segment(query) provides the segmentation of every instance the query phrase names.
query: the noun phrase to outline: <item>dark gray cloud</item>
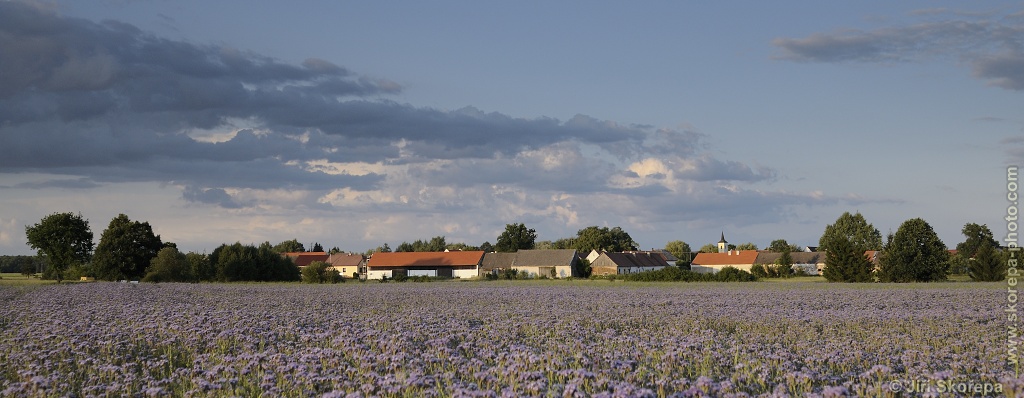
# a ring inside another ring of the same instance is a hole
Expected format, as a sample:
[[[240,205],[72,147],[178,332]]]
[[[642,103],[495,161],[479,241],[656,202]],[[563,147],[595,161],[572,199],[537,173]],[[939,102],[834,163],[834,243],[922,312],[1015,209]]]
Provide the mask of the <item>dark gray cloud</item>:
[[[869,31],[859,30],[846,30],[827,33],[815,33],[803,38],[776,38],[772,43],[779,51],[775,58],[800,62],[823,62],[827,63],[860,62],[886,63],[901,62],[915,62],[935,58],[949,58],[969,65],[976,77],[986,80],[989,84],[1011,90],[1024,90],[1024,74],[1021,67],[1024,63],[1024,21],[1013,16],[985,15],[969,15],[949,13],[945,10],[932,11],[914,14],[920,16],[941,15],[945,18],[956,18],[922,22],[905,26],[881,28]]]

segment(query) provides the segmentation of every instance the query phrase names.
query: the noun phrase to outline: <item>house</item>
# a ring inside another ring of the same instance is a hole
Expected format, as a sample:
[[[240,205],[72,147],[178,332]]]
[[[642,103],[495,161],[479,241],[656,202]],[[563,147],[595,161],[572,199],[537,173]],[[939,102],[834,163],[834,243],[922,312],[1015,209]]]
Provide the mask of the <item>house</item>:
[[[641,253],[653,255],[657,255],[663,258],[668,265],[672,266],[676,266],[679,259],[669,252],[664,250],[653,249],[649,251],[630,251],[624,253]],[[602,250],[601,251],[594,249],[587,255],[586,259],[592,264],[602,253],[606,252]]]
[[[792,268],[795,270],[802,270],[808,275],[820,275],[825,265],[826,259],[826,253],[822,252],[790,252],[790,256],[792,261]],[[769,266],[775,265],[777,260],[782,256],[782,253],[774,252],[759,252],[754,264],[759,264]]]
[[[505,270],[511,269],[521,272],[525,272],[534,277],[564,278],[578,276],[577,268],[580,260],[577,252],[572,249],[562,249],[558,250],[520,250],[515,253],[486,253],[482,262],[480,273],[482,275],[490,273],[495,274]]]
[[[353,277],[353,274],[363,275],[365,272],[365,258],[362,254],[346,253],[335,253],[329,255],[329,258],[325,261],[328,265],[328,267],[338,271],[342,277]]]
[[[670,266],[663,255],[657,252],[603,252],[595,260],[591,262],[591,275],[597,275],[626,274],[658,270]]]
[[[392,278],[398,276],[431,276],[461,278],[469,278],[478,276],[484,252],[480,251],[453,251],[451,252],[408,252],[376,253],[371,256],[366,264],[366,271],[367,279],[381,279],[385,277]]]
[[[326,262],[330,256],[327,252],[286,252],[281,255],[292,260],[295,265],[300,267],[304,267],[315,261],[319,261]]]
[[[750,272],[752,267],[756,262],[759,252],[755,250],[747,250],[743,251],[735,250],[729,250],[721,253],[698,253],[691,263],[691,270],[695,272],[710,273],[715,273],[726,267],[733,267]]]

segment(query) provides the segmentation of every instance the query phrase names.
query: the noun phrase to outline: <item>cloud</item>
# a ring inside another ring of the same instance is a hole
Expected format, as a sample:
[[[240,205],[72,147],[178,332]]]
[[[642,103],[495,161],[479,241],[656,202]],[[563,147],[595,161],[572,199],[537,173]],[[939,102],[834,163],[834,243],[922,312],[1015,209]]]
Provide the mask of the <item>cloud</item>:
[[[624,124],[580,114],[565,121],[547,117],[521,118],[471,107],[447,111],[397,102],[389,98],[404,88],[390,80],[363,76],[329,60],[313,57],[295,65],[240,49],[167,40],[114,20],[101,23],[61,17],[54,12],[17,2],[0,2],[0,146],[6,150],[0,161],[0,174],[33,173],[49,178],[4,189],[74,188],[88,191],[128,183],[154,183],[181,193],[172,198],[211,213],[226,208],[255,222],[223,221],[255,237],[253,228],[280,228],[295,216],[350,220],[331,230],[350,239],[378,238],[389,232],[403,237],[414,231],[435,235],[437,225],[456,235],[501,229],[494,224],[516,219],[556,231],[597,224],[654,225],[701,218],[771,220],[787,217],[789,207],[849,202],[847,198],[808,193],[786,193],[767,188],[778,176],[774,169],[716,156],[706,135],[688,127],[670,129],[641,124]],[[983,72],[995,76],[1007,75],[998,68]]]
[[[776,38],[771,43],[780,51],[774,58],[800,62],[840,63],[851,62],[886,63],[917,62],[937,58],[951,59],[969,65],[976,77],[986,80],[988,84],[1011,90],[1024,90],[1024,73],[1020,72],[1024,63],[1024,21],[1012,16],[986,15],[970,15],[959,13],[950,16],[946,10],[925,10],[912,14],[919,17],[941,15],[945,18],[956,17],[961,19],[946,19],[938,21],[925,21],[904,26],[886,27],[868,31],[851,29],[827,33],[815,33],[803,38]]]

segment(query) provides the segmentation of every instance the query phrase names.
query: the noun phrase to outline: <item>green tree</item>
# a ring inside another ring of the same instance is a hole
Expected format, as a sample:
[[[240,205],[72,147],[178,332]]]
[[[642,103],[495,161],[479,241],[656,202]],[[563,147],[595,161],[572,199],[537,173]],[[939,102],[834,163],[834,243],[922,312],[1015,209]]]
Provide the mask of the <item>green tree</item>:
[[[493,252],[495,251],[492,245],[489,241],[485,241],[485,242],[481,244],[479,249],[482,251],[487,252]]]
[[[774,270],[774,276],[783,278],[787,278],[791,276],[793,272],[792,266],[793,262],[789,249],[783,251],[780,257],[776,260]]]
[[[748,250],[758,250],[758,249],[757,245],[751,242],[747,242],[734,247],[735,250],[745,251]]]
[[[692,250],[689,244],[680,240],[675,240],[667,243],[664,250],[670,253],[677,258],[677,266],[689,270],[693,255]]]
[[[193,276],[196,281],[216,281],[217,269],[215,264],[211,263],[210,257],[205,254],[190,252],[185,255]]]
[[[885,282],[924,282],[945,280],[949,254],[945,246],[929,224],[924,219],[915,218],[906,221],[902,224],[894,235],[890,235],[880,254],[879,278]]]
[[[321,261],[315,261],[302,268],[302,281],[305,283],[317,284],[328,283],[338,283],[342,281],[342,278],[339,272],[328,264]]]
[[[93,234],[89,227],[88,220],[84,219],[81,214],[75,215],[71,213],[53,213],[32,226],[26,226],[27,244],[49,263],[49,268],[59,284],[62,279],[64,271],[70,267],[83,265],[89,261],[93,248]]]
[[[834,224],[827,225],[824,232],[819,241],[819,251],[828,251],[835,240],[844,237],[851,242],[854,246],[868,250],[880,250],[883,246],[880,232],[859,213],[851,214],[845,211],[836,221]]]
[[[297,266],[289,259],[282,256],[272,248],[268,241],[257,247],[236,243],[232,245],[222,245],[214,250],[210,255],[210,262],[217,268],[215,279],[222,282],[245,281],[300,281],[300,272]]]
[[[534,249],[537,236],[536,230],[527,227],[522,223],[516,224],[507,224],[503,233],[498,236],[493,249],[498,252],[515,252],[519,250],[527,250]]]
[[[981,245],[970,262],[968,273],[971,278],[976,281],[1001,281],[1005,279],[1007,275],[1007,263],[997,251],[991,245]]]
[[[788,243],[785,239],[776,239],[771,242],[767,249],[768,251],[772,252],[781,253],[785,251],[788,251],[792,252],[796,251],[800,251],[799,247],[793,244]]]
[[[973,258],[980,249],[985,246],[992,248],[998,247],[999,243],[995,240],[992,231],[984,224],[980,225],[975,223],[967,223],[962,229],[962,233],[966,238],[964,242],[957,244],[956,249],[958,255],[962,255],[967,259]]]
[[[829,282],[873,282],[875,277],[873,277],[874,265],[866,256],[865,251],[858,247],[854,246],[852,242],[845,237],[840,237],[833,241],[832,249],[827,254],[823,275]]]
[[[111,280],[137,279],[144,276],[151,261],[164,246],[159,235],[154,235],[151,227],[148,222],[131,221],[125,214],[118,214],[109,224],[102,234],[93,259],[92,270],[96,279]]]
[[[325,252],[324,248],[323,247],[320,243],[316,242],[315,242],[312,247],[311,253],[312,252]]]
[[[304,245],[296,239],[292,239],[281,242],[273,247],[274,251],[279,253],[300,252],[306,252]]]
[[[637,249],[638,245],[626,232],[619,227],[610,228],[604,227],[590,226],[578,231],[577,237],[573,243],[573,248],[582,253],[588,253],[593,250],[602,250],[612,252],[632,251]]]
[[[180,252],[175,247],[167,247],[160,250],[155,258],[153,258],[145,276],[142,280],[146,282],[191,282],[195,281],[191,266],[186,255]]]
[[[716,253],[718,252],[718,248],[717,244],[713,243],[709,243],[704,245],[703,245],[699,251],[699,253]]]

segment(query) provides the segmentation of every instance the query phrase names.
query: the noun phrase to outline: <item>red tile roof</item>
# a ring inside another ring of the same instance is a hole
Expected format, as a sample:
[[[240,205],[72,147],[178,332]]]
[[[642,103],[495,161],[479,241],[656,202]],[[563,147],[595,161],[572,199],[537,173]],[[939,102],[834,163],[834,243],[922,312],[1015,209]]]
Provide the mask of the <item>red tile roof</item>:
[[[757,258],[759,252],[755,250],[748,250],[744,251],[734,251],[723,253],[700,253],[693,259],[692,264],[701,266],[724,265],[753,265]]]
[[[406,252],[376,253],[371,256],[367,264],[368,267],[391,267],[414,266],[472,266],[480,264],[484,254],[484,251],[455,251],[451,252]]]
[[[306,266],[315,261],[320,261],[325,262],[329,259],[329,254],[325,252],[289,252],[285,253],[282,253],[282,255],[291,259],[298,266]]]

